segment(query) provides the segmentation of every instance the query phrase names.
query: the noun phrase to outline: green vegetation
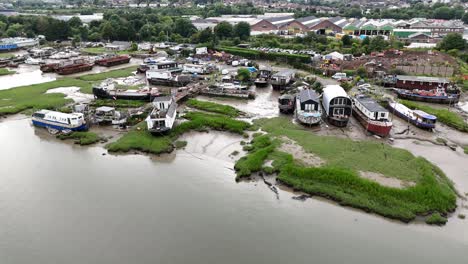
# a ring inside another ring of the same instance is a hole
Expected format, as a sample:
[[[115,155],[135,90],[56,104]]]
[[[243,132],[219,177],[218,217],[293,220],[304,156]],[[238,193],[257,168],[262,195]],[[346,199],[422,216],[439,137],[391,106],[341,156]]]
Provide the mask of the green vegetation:
[[[25,86],[4,90],[0,90],[0,114],[15,114],[27,109],[53,109],[58,108],[72,101],[68,99],[65,99],[63,94],[57,93],[52,93],[46,94],[45,92],[50,89],[62,87],[67,87],[76,86],[85,89],[90,89],[91,85],[90,83],[76,79],[68,78],[63,78],[55,81],[44,83]]]
[[[5,68],[0,68],[0,76],[5,75],[9,75],[14,74],[17,72],[15,71],[11,71]]]
[[[226,115],[232,117],[238,117],[242,112],[235,108],[231,106],[225,105],[220,104],[206,101],[202,101],[194,99],[189,99],[186,104],[190,107],[205,111]]]
[[[468,146],[464,146],[463,149],[464,149],[464,153],[467,154],[468,154]]]
[[[249,153],[238,161],[235,166],[238,178],[247,177],[252,173],[260,171],[267,173],[278,172],[278,180],[295,189],[314,195],[322,196],[336,201],[340,204],[357,208],[406,222],[413,220],[418,215],[422,215],[432,212],[444,215],[456,209],[456,196],[454,188],[442,171],[423,158],[415,157],[407,151],[391,147],[385,144],[361,141],[353,141],[349,139],[323,136],[318,136],[293,124],[287,118],[274,118],[272,119],[261,119],[255,123],[269,134],[255,137],[248,149]],[[294,160],[292,155],[276,150],[283,136],[293,140],[307,152],[315,154],[327,163],[322,167],[304,167]],[[387,187],[359,176],[358,171],[366,171],[380,173],[388,177],[415,182],[415,186],[402,189]],[[272,169],[264,165],[266,160],[273,160]]]
[[[85,75],[78,77],[78,79],[86,81],[99,81],[104,80],[108,78],[115,78],[126,77],[132,75],[132,73],[136,71],[137,67],[138,66],[130,66],[130,67],[114,70],[95,74],[91,74]]]
[[[446,224],[447,220],[448,219],[444,217],[439,213],[437,212],[430,215],[430,216],[426,218],[426,223],[432,225],[442,225]]]
[[[281,53],[268,53],[260,51],[234,47],[219,47],[218,50],[227,52],[236,55],[251,59],[255,59],[274,60],[282,61],[287,63],[300,62],[305,63],[309,63],[311,60],[310,56],[297,54]]]
[[[174,144],[175,148],[180,149],[184,148],[185,146],[186,148],[187,142],[188,141],[182,141],[178,140],[174,142]]]
[[[123,100],[99,99],[95,99],[91,104],[91,105],[96,107],[105,106],[112,106],[118,108],[137,108],[142,106],[146,104],[147,102],[135,100]]]
[[[194,112],[188,112],[184,117],[189,121],[183,122],[175,126],[167,135],[161,136],[154,136],[148,131],[144,122],[140,123],[137,127],[114,142],[107,145],[108,150],[112,152],[127,152],[131,150],[136,150],[155,154],[168,153],[173,151],[174,147],[173,143],[178,137],[187,132],[192,130],[201,131],[205,131],[208,129],[212,129],[222,131],[227,131],[239,134],[241,134],[251,126],[247,123],[242,121],[235,120],[223,115]]]
[[[418,109],[428,113],[436,116],[439,121],[447,125],[456,129],[464,132],[468,132],[468,124],[464,121],[463,117],[458,114],[445,109],[434,108],[429,106],[414,102],[413,101],[401,100],[401,103],[408,107],[412,109]]]
[[[9,58],[14,57],[14,54],[10,53],[0,53],[0,58]]]
[[[110,51],[106,51],[104,47],[92,47],[90,48],[86,48],[82,49],[82,51],[90,54],[94,54],[97,55],[107,53],[112,53],[120,55],[129,54],[141,54],[145,53],[142,51],[132,50],[128,50]]]
[[[61,134],[56,137],[62,140],[73,139],[75,140],[75,144],[86,145],[94,144],[100,140],[100,137],[95,133],[87,131],[82,131],[78,132],[73,132],[69,134]]]

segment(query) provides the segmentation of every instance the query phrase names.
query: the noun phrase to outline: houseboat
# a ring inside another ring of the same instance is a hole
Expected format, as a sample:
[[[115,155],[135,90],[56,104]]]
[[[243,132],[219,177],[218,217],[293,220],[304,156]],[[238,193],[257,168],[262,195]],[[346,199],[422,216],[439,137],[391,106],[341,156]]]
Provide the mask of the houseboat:
[[[155,85],[173,86],[178,87],[184,86],[188,84],[191,80],[190,76],[184,75],[173,75],[171,71],[167,70],[155,70],[151,69],[147,71],[146,72],[146,77],[149,83]]]
[[[155,70],[155,71],[159,70],[163,70],[168,71],[172,73],[177,73],[182,72],[183,69],[181,67],[180,68],[178,63],[174,61],[164,60],[158,61],[160,60],[154,59],[149,59],[147,60],[145,59],[144,63],[139,65],[138,69],[137,67],[137,72],[140,73],[145,73],[149,70]]]
[[[199,74],[203,75],[205,74],[209,74],[212,72],[213,68],[211,65],[207,64],[184,64],[183,67],[183,72],[188,73],[195,74]]]
[[[310,125],[319,124],[321,120],[322,114],[322,109],[320,103],[320,97],[314,90],[306,88],[308,89],[302,89],[299,93],[296,98],[296,105],[295,116],[297,120],[301,123],[306,125]]]
[[[34,126],[43,127],[50,129],[54,129],[60,131],[66,130],[77,131],[84,131],[88,129],[86,122],[82,113],[65,113],[42,109],[32,114],[32,123]]]
[[[396,88],[410,90],[416,89],[421,90],[433,90],[439,87],[446,88],[449,86],[450,82],[448,79],[444,78],[436,77],[420,76],[398,75],[387,75],[383,80],[384,86],[394,87]]]
[[[435,128],[435,126],[437,119],[436,117],[425,112],[420,110],[412,110],[402,104],[394,102],[390,102],[388,106],[391,112],[403,119],[409,122],[417,127],[424,129],[431,129]]]
[[[160,96],[159,90],[156,88],[144,88],[136,90],[128,89],[124,89],[116,87],[115,83],[104,83],[100,85],[93,87],[93,94],[95,98],[106,99],[111,99],[118,100],[116,99],[127,100],[135,100],[148,101],[148,102],[152,101],[155,97]]]
[[[77,73],[91,70],[93,68],[93,64],[84,60],[85,59],[76,59],[78,60],[74,60],[69,63],[62,64],[58,66],[54,71],[60,75],[65,75]]]
[[[158,97],[153,100],[153,109],[145,120],[147,124],[148,131],[155,135],[163,133],[171,130],[175,122],[176,117],[177,113],[177,105],[173,97],[169,96],[165,96],[161,97]]]
[[[104,56],[96,60],[95,59],[95,64],[101,66],[108,67],[122,64],[129,63],[131,58],[130,56],[126,55],[104,55]]]
[[[272,75],[271,78],[270,82],[274,90],[275,89],[284,89],[291,84],[295,77],[296,70],[287,69],[279,72]]]
[[[102,106],[95,109],[95,116],[94,114],[95,121],[99,124],[106,125],[104,124],[120,125],[125,124],[127,120],[126,116],[122,113],[118,111],[116,111],[114,107],[104,106]]]
[[[327,116],[327,120],[332,124],[339,127],[345,127],[347,124],[352,113],[352,102],[348,95],[342,87],[338,85],[328,85],[323,89],[322,104],[324,109]]]
[[[270,66],[266,65],[263,65],[259,66],[259,72],[256,79],[255,78],[254,84],[258,87],[263,87],[267,86],[270,80],[272,73],[272,69]]]
[[[252,91],[250,91],[248,86],[242,85],[237,83],[221,82],[223,83],[218,83],[214,85],[210,85],[210,86],[201,90],[201,93],[205,95],[217,96],[226,97],[233,97],[249,99],[254,99],[256,94]]]
[[[278,99],[278,105],[280,112],[285,113],[290,113],[294,112],[295,106],[295,95],[291,94],[282,94]]]
[[[392,123],[389,119],[389,112],[376,101],[372,97],[365,95],[358,95],[353,98],[353,109],[352,113],[364,128],[368,131],[379,136],[385,137],[389,134],[392,127]]]
[[[416,89],[412,90],[394,89],[398,97],[404,99],[416,101],[420,101],[433,103],[444,104],[451,104],[458,103],[460,95],[459,90],[454,93],[447,93],[443,87],[439,86],[436,90],[422,90]]]

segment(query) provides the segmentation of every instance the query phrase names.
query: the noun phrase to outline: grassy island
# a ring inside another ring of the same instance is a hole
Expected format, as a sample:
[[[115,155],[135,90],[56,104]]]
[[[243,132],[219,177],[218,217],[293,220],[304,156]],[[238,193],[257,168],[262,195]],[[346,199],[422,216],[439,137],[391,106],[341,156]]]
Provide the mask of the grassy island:
[[[56,137],[62,140],[72,139],[75,140],[75,143],[81,145],[90,145],[96,143],[100,140],[100,138],[96,133],[87,131],[81,131],[79,132],[73,132],[69,134],[61,134]]]
[[[419,215],[426,215],[431,214],[431,218],[446,215],[456,209],[456,193],[452,184],[446,177],[442,171],[421,157],[415,157],[406,150],[395,148],[381,143],[353,140],[328,136],[318,136],[292,123],[286,118],[275,118],[271,119],[262,119],[255,122],[269,134],[256,136],[246,148],[249,152],[235,164],[238,179],[249,177],[251,173],[258,172],[271,173],[275,171],[278,175],[277,180],[286,185],[309,194],[320,196],[336,201],[341,205],[353,207],[405,222],[409,222]],[[279,147],[285,139],[292,140],[307,152],[315,155],[325,162],[322,166],[307,166],[299,162],[290,154],[281,151]],[[413,185],[402,188],[388,187],[360,176],[361,171],[378,173],[386,177],[414,183]],[[264,165],[267,160],[272,160],[272,168]]]
[[[10,75],[16,73],[16,71],[12,71],[4,68],[0,68],[0,76],[6,75]]]
[[[189,99],[186,104],[190,107],[205,111],[222,114],[225,115],[232,117],[238,117],[242,112],[239,110],[233,107],[228,105],[224,105],[207,101],[202,101],[194,99]]]

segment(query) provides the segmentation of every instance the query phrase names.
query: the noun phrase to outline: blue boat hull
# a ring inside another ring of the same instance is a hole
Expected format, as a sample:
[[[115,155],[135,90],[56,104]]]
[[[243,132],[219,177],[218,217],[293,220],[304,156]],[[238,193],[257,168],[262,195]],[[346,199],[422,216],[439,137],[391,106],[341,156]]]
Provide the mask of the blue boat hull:
[[[393,113],[404,120],[409,122],[417,127],[424,129],[431,129],[435,128],[435,124],[432,124],[422,123],[416,120],[412,119],[400,112],[399,112],[390,105],[388,106],[392,112]]]
[[[88,130],[88,128],[87,124],[83,124],[77,127],[66,127],[57,123],[58,124],[53,124],[42,122],[36,120],[32,120],[33,125],[39,127],[49,128],[56,129],[60,131],[65,130],[80,131],[84,131]]]

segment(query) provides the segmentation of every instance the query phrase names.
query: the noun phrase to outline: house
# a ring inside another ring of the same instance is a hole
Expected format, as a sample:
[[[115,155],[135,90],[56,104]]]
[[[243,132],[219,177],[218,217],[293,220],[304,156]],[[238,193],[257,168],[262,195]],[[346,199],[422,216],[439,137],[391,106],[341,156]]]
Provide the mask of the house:
[[[407,89],[411,90],[414,89],[427,90],[431,90],[435,89],[439,87],[447,88],[450,82],[448,79],[444,78],[435,77],[419,76],[398,75],[394,78],[396,79],[395,88]]]

